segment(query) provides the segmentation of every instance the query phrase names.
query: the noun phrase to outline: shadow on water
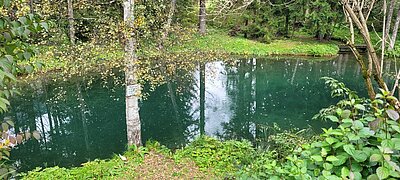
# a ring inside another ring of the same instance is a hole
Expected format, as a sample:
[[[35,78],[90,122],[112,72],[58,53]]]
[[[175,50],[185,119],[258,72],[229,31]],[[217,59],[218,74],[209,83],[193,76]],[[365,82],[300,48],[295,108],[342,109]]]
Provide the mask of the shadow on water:
[[[171,79],[165,85],[161,85],[153,91],[148,91],[148,97],[140,102],[140,113],[142,124],[142,136],[144,141],[151,139],[166,145],[172,149],[186,144],[202,133],[224,139],[247,139],[252,141],[257,137],[258,125],[276,123],[282,128],[306,128],[310,126],[317,130],[329,124],[311,119],[321,108],[329,106],[338,100],[330,98],[330,92],[320,78],[324,76],[334,77],[344,82],[352,89],[359,91],[360,95],[366,95],[360,69],[350,55],[342,55],[334,60],[317,62],[284,58],[262,59],[246,59],[239,61],[234,65],[221,62],[200,63],[194,72],[179,72],[190,78],[185,81],[178,81]],[[95,78],[89,86],[84,78],[78,78],[69,82],[59,81],[39,81],[23,86],[22,95],[12,99],[12,108],[8,115],[14,118],[16,131],[37,130],[41,133],[43,138],[38,141],[32,140],[20,145],[13,150],[11,159],[15,161],[21,171],[26,171],[38,166],[62,166],[66,167],[77,166],[84,162],[98,158],[109,158],[115,153],[121,153],[125,150],[126,139],[124,89],[123,85],[114,85],[112,78],[106,83],[100,78]]]

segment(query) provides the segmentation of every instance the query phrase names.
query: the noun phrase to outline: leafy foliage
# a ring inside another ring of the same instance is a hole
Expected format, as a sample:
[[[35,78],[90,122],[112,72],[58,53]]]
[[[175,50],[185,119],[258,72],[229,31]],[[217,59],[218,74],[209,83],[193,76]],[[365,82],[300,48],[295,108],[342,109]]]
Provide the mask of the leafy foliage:
[[[240,167],[246,164],[250,164],[251,158],[255,151],[252,147],[251,143],[246,141],[241,142],[237,141],[228,141],[222,142],[216,139],[204,136],[192,142],[189,146],[177,151],[174,156],[175,159],[178,160],[185,158],[189,158],[193,160],[201,169],[205,170],[211,167],[217,175],[231,175]]]

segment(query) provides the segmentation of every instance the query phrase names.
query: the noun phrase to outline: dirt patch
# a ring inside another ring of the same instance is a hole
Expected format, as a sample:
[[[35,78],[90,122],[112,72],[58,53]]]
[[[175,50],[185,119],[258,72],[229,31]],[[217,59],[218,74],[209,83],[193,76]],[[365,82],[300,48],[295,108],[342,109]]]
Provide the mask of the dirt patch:
[[[136,179],[147,179],[151,180],[155,179],[159,180],[182,179],[215,179],[215,177],[209,173],[201,172],[198,167],[192,162],[175,163],[172,159],[161,154],[153,152],[148,153],[150,154],[145,155],[144,162],[136,168]]]

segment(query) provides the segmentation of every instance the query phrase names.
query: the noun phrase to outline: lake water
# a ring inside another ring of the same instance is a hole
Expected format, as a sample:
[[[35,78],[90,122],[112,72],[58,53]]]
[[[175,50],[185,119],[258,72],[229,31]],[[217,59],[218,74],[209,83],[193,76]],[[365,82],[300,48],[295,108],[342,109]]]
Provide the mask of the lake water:
[[[310,126],[317,131],[328,124],[311,118],[321,109],[338,101],[330,97],[330,91],[319,78],[326,76],[334,77],[346,83],[351,89],[359,91],[361,95],[366,95],[360,70],[353,58],[348,55],[343,55],[333,60],[319,62],[302,60],[295,58],[246,59],[239,61],[234,65],[229,65],[222,62],[213,62],[185,75],[187,81],[171,81],[169,85],[162,85],[153,91],[149,91],[146,99],[140,102],[140,113],[142,124],[142,136],[144,141],[151,139],[173,148],[181,146],[191,141],[200,134],[204,134],[224,139],[247,139],[252,141],[259,136],[259,128],[263,125],[271,125],[275,123],[284,129],[296,127],[301,128],[306,128]],[[115,153],[122,153],[126,147],[125,107],[124,100],[124,87],[108,80],[107,85],[98,77],[89,85],[82,80],[76,79],[70,82],[58,81],[39,81],[23,87],[23,94],[12,99],[12,108],[9,114],[15,121],[16,129],[20,131],[31,130],[36,130],[41,133],[42,137],[39,141],[31,140],[15,148],[12,152],[12,160],[16,162],[21,171],[26,171],[38,166],[44,167],[57,165],[65,167],[78,166],[84,162],[98,158],[109,158]]]

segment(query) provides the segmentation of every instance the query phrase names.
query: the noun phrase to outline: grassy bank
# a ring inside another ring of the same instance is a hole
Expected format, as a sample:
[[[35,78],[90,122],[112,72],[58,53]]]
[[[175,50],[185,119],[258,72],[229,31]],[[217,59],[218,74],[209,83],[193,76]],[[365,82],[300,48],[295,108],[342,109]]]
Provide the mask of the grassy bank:
[[[339,49],[335,42],[321,42],[311,38],[303,38],[297,37],[297,38],[274,40],[268,44],[255,41],[247,39],[240,37],[232,37],[222,32],[212,32],[207,35],[203,37],[197,36],[192,40],[187,43],[183,44],[183,46],[177,49],[180,51],[209,51],[209,50],[222,52],[237,55],[269,56],[272,55],[285,55],[308,56],[334,56],[338,53]]]
[[[271,43],[267,44],[239,37],[232,37],[223,32],[217,31],[213,31],[205,36],[193,35],[189,40],[169,48],[166,55],[165,53],[161,54],[165,57],[168,53],[175,54],[194,54],[199,53],[214,54],[206,57],[211,57],[220,54],[224,56],[228,55],[249,56],[261,56],[279,55],[324,57],[337,55],[338,47],[334,42],[323,42],[317,41],[311,38],[298,38],[275,40]],[[72,70],[82,72],[82,66],[86,69],[91,69],[106,63],[109,66],[121,66],[123,55],[123,48],[117,44],[102,46],[89,43],[84,43],[71,47],[67,45],[53,46],[39,46],[40,52],[37,56],[32,59],[29,63],[34,64],[40,63],[44,65],[40,72]],[[149,56],[156,56],[161,53],[153,47],[148,47],[144,46],[138,52],[139,57],[145,58]],[[199,56],[204,58],[206,56]]]
[[[211,173],[206,171],[201,171],[191,160],[175,161],[173,158],[173,154],[167,149],[161,146],[157,143],[150,143],[145,147],[138,148],[134,147],[128,149],[124,155],[117,155],[113,158],[108,160],[96,160],[82,164],[81,167],[68,168],[52,167],[43,169],[39,168],[36,169],[27,173],[20,174],[20,178],[32,180],[33,179],[43,180],[52,179],[139,179],[190,179],[194,178],[198,179],[202,179],[215,176]]]
[[[128,149],[122,158],[118,156],[108,160],[97,160],[85,163],[81,167],[69,168],[52,167],[43,169],[39,168],[24,174],[20,174],[21,179],[37,179],[228,179],[256,179],[268,177],[279,178],[279,173],[274,174],[279,164],[285,160],[277,154],[284,153],[280,155],[290,154],[296,144],[308,142],[304,137],[287,139],[287,134],[283,133],[274,137],[275,146],[280,148],[273,151],[257,150],[249,141],[220,141],[216,139],[204,136],[197,139],[184,148],[177,150],[173,152],[156,142],[146,143],[146,147]],[[289,145],[285,144],[287,142],[293,143]]]

